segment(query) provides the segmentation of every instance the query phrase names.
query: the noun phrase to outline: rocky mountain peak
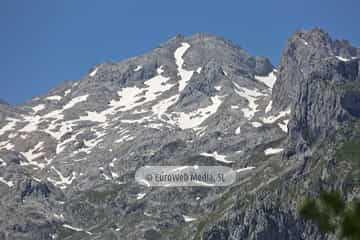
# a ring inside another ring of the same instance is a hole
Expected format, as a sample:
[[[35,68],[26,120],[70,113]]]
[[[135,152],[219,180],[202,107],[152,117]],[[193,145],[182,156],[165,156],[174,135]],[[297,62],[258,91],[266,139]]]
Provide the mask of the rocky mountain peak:
[[[353,84],[358,84],[359,78],[359,59],[356,53],[355,48],[345,41],[332,40],[328,33],[318,28],[310,30],[296,32],[288,41],[284,50],[278,70],[277,81],[274,86],[272,96],[274,109],[279,109],[292,108],[293,112],[293,117],[289,125],[289,133],[290,137],[299,150],[304,150],[306,145],[312,144],[319,139],[328,136],[341,126],[346,119],[350,119],[349,112],[344,107],[341,102],[344,97],[346,86]]]
[[[0,222],[0,239],[56,239],[191,239],[199,237],[205,239],[252,239],[258,236],[272,236],[276,239],[290,239],[288,234],[299,237],[305,230],[304,224],[297,224],[288,192],[288,184],[299,174],[300,153],[360,116],[359,94],[355,87],[359,84],[359,59],[353,54],[356,48],[343,41],[334,41],[321,29],[296,32],[288,41],[278,69],[274,68],[266,57],[253,56],[237,45],[220,37],[202,33],[187,37],[178,35],[148,53],[120,61],[96,64],[81,80],[65,82],[48,93],[16,107],[0,106]],[[147,165],[182,165],[229,166],[237,173],[236,183],[228,187],[154,188],[137,183],[133,177],[137,169]],[[284,161],[282,153],[299,161]],[[264,217],[268,211],[273,213],[274,221]],[[265,190],[275,185],[277,190]],[[284,225],[282,219],[290,219]],[[295,179],[299,183],[304,179]]]

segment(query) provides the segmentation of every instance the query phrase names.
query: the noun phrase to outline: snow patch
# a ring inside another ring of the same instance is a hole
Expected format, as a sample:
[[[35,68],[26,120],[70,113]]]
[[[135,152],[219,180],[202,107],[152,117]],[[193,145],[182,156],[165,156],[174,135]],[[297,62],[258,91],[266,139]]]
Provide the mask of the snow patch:
[[[308,46],[308,42],[303,39],[300,39],[300,40],[304,45]]]
[[[2,177],[0,177],[0,182],[1,182],[5,184],[9,187],[10,187],[10,188],[14,186],[14,183],[11,181],[7,181]]]
[[[341,61],[346,62],[350,61],[350,59],[339,56],[337,56],[335,57]]]
[[[262,124],[258,122],[251,122],[251,124],[253,127],[258,128],[262,126]]]
[[[7,165],[7,164],[4,160],[0,158],[0,167],[6,167]]]
[[[96,74],[98,70],[98,68],[95,68],[89,75],[90,77],[94,77]]]
[[[235,134],[238,135],[241,133],[241,129],[240,125],[237,129],[236,127]]]
[[[39,143],[35,145],[32,149],[30,149],[26,152],[21,152],[21,154],[25,156],[28,161],[28,163],[23,163],[20,165],[24,166],[29,165],[34,165],[42,169],[45,167],[45,164],[34,161],[36,159],[44,155],[44,153],[40,151],[43,149],[44,142],[39,142]]]
[[[63,98],[62,97],[58,95],[53,95],[55,96],[50,96],[45,99],[52,100],[59,101]]]
[[[208,157],[212,157],[216,159],[218,161],[226,163],[232,163],[232,161],[226,160],[226,155],[222,155],[217,153],[217,151],[212,152],[214,153],[201,153],[200,155]]]
[[[181,113],[176,112],[175,114],[179,116],[176,120],[177,125],[182,129],[185,129],[194,128],[198,126],[205,121],[208,117],[217,112],[218,109],[222,102],[221,97],[219,96],[213,96],[215,97],[211,97],[212,104],[209,106],[204,108],[200,108],[192,112],[188,113],[181,112]]]
[[[92,233],[88,231],[85,231],[81,228],[79,228],[66,224],[61,225],[66,228],[70,229],[77,232],[84,232],[88,234],[88,235],[92,235]]]
[[[256,76],[255,74],[255,79],[263,83],[271,89],[272,89],[274,84],[275,84],[276,80],[276,76],[274,71],[270,72],[267,76]]]
[[[122,90],[118,92],[118,96],[121,96],[119,101],[112,100],[109,105],[114,108],[118,108],[117,111],[127,111],[144,104],[154,100],[162,93],[170,89],[174,85],[167,83],[169,78],[161,76],[162,75],[158,75],[144,82],[146,86],[145,88],[139,88],[135,86],[133,87],[126,87],[122,89]],[[159,67],[158,73],[162,71]]]
[[[138,193],[137,196],[137,200],[140,200],[144,198],[146,194],[147,193]]]
[[[45,109],[45,105],[43,104],[39,104],[41,105],[38,105],[32,108],[35,113],[36,113],[44,109]]]
[[[8,131],[14,130],[15,127],[17,122],[19,121],[18,119],[10,118],[6,118],[6,121],[10,121],[7,124],[0,129],[0,136],[4,134]]]
[[[143,67],[139,65],[132,71],[136,72],[142,69]]]
[[[287,119],[288,120],[283,120],[282,123],[278,123],[278,125],[280,128],[280,129],[286,133],[288,132],[288,126],[289,120]]]
[[[87,95],[79,96],[72,99],[63,107],[63,110],[69,109],[75,106],[76,104],[87,100],[88,96],[88,93]]]
[[[69,89],[64,92],[64,96],[66,96],[71,93],[71,91],[73,90]]]
[[[181,79],[180,78],[179,87],[179,92],[181,92],[186,86],[188,82],[191,78],[193,74],[194,71],[190,71],[183,69],[183,67],[184,61],[183,56],[188,49],[190,48],[190,44],[183,42],[180,47],[175,50],[174,55],[175,58],[178,71],[179,74]]]
[[[81,121],[85,121],[102,122],[106,122],[107,118],[104,114],[95,112],[87,111],[86,110],[87,116],[80,116],[79,120],[80,119]]]
[[[290,107],[288,110],[279,112],[277,115],[273,115],[271,116],[265,117],[262,119],[263,123],[267,124],[271,124],[275,122],[279,119],[291,114],[291,112]]]
[[[191,217],[184,215],[182,215],[184,219],[185,222],[191,222],[197,220],[196,218]]]
[[[267,113],[271,111],[272,107],[272,100],[270,100],[268,105],[267,105],[265,109],[265,113]]]
[[[264,152],[266,156],[271,155],[278,154],[282,152],[283,152],[284,149],[280,148],[269,148],[264,151]]]
[[[258,106],[256,103],[257,98],[262,96],[266,96],[266,94],[264,94],[255,89],[255,90],[248,89],[246,88],[240,87],[237,83],[233,82],[233,83],[236,88],[235,87],[235,92],[240,96],[247,99],[249,106],[248,104],[248,108],[245,108],[241,109],[243,112],[245,117],[249,120],[250,120],[254,117],[256,112],[258,112],[257,108]]]
[[[234,171],[238,173],[246,171],[255,169],[255,167],[251,166],[250,167],[240,168]]]
[[[61,189],[65,189],[66,187],[66,185],[70,185],[75,180],[76,176],[76,172],[72,172],[72,174],[67,177],[64,177],[62,173],[53,166],[50,168],[58,175],[59,181],[54,180],[49,177],[47,178],[48,180],[49,181],[58,186],[59,185]]]

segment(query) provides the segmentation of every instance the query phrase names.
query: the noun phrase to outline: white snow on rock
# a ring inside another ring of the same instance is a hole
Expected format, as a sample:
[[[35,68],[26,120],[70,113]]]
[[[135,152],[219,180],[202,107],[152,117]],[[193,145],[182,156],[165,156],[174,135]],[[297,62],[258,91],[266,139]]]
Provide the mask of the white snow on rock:
[[[76,176],[76,172],[72,172],[72,174],[67,177],[64,177],[62,173],[53,166],[51,166],[51,169],[58,175],[59,181],[53,180],[53,179],[49,177],[47,178],[48,180],[49,181],[58,186],[60,186],[61,189],[65,189],[67,186],[65,185],[70,185],[75,180]]]
[[[197,220],[196,218],[191,217],[184,215],[183,214],[184,221],[187,222],[191,222]]]
[[[128,131],[124,131],[126,132],[121,132],[120,136],[121,137],[114,142],[116,143],[120,143],[133,140],[135,138],[132,136],[125,133],[128,133]]]
[[[264,94],[256,90],[247,89],[247,88],[240,87],[237,83],[233,82],[235,89],[234,89],[237,94],[242,97],[246,99],[247,99],[249,106],[248,104],[248,108],[245,108],[241,109],[243,112],[245,117],[249,120],[251,120],[254,116],[256,112],[258,112],[257,108],[258,106],[256,103],[257,98],[262,96],[266,96],[266,94]]]
[[[9,139],[16,138],[14,137],[18,136],[18,133],[10,133],[8,136]]]
[[[265,109],[265,113],[267,113],[271,111],[272,107],[272,100],[270,100],[268,105],[267,105]]]
[[[176,120],[177,125],[182,129],[186,129],[193,128],[198,126],[202,123],[209,117],[213,114],[216,113],[222,102],[222,100],[220,96],[213,96],[215,97],[211,97],[212,104],[209,106],[204,108],[200,108],[192,112],[188,113],[180,112],[181,113],[175,112],[179,116]]]
[[[33,132],[37,130],[38,128],[38,124],[40,123],[41,119],[41,117],[37,115],[35,116],[25,116],[24,118],[25,122],[28,122],[28,124],[23,127],[23,128],[18,131],[22,132]]]
[[[140,200],[144,198],[146,194],[147,193],[138,193],[137,196],[137,200]]]
[[[258,122],[251,122],[251,124],[253,127],[258,128],[262,126],[262,124]]]
[[[179,87],[179,92],[180,92],[186,87],[187,83],[191,78],[193,74],[194,71],[190,71],[183,69],[183,67],[184,61],[183,56],[185,53],[190,47],[190,46],[188,43],[184,42],[182,44],[181,42],[181,47],[177,48],[175,52],[174,51],[174,56],[175,58],[178,71],[179,74],[181,79],[180,78]]]
[[[166,112],[168,108],[174,104],[177,100],[179,96],[180,95],[176,95],[171,97],[170,97],[160,101],[155,105],[152,108],[153,113],[156,115],[157,115],[158,119],[162,120],[163,118],[163,116],[167,116]]]
[[[105,179],[107,181],[111,180],[112,178],[108,176],[104,173],[102,173],[102,175]]]
[[[71,91],[73,90],[69,89],[64,92],[64,96],[66,96],[71,93]]]
[[[118,176],[120,175],[116,173],[111,171],[111,175],[113,179],[120,177]]]
[[[144,211],[144,215],[148,217],[151,217],[152,215],[152,214],[145,212]]]
[[[241,133],[241,129],[240,125],[237,129],[236,127],[235,134],[238,135]]]
[[[341,61],[345,62],[350,61],[350,59],[339,56],[337,56],[335,57]]]
[[[214,153],[201,153],[200,155],[208,157],[211,157],[218,161],[226,163],[232,163],[232,161],[226,160],[226,155],[222,155],[217,153],[217,151],[212,152]]]
[[[262,119],[263,123],[268,124],[274,123],[275,122],[279,119],[289,115],[291,114],[291,110],[289,108],[288,110],[279,112],[277,115],[273,115],[271,116],[265,117]]]
[[[85,231],[81,228],[79,228],[66,224],[61,225],[65,228],[67,228],[77,232],[84,232],[88,234],[88,235],[92,235],[92,233],[88,231]]]
[[[287,119],[288,120],[284,120],[280,123],[278,123],[278,125],[280,128],[280,129],[286,133],[288,132],[288,126],[289,120]]]
[[[267,86],[272,89],[274,84],[276,80],[276,78],[275,71],[270,72],[267,76],[255,76],[255,79],[263,83]]]
[[[192,129],[196,132],[196,135],[201,137],[202,136],[206,133],[207,127],[208,126],[198,126],[200,127],[196,127]]]
[[[96,147],[99,143],[103,141],[103,137],[105,134],[105,132],[103,131],[97,131],[96,132],[95,131],[96,137],[90,140],[84,140],[84,144],[88,148],[83,151],[87,153],[87,154],[91,153],[92,149]]]
[[[283,152],[284,149],[280,148],[269,148],[264,151],[264,152],[266,156],[271,155],[278,154],[282,152]]]
[[[107,118],[105,115],[105,114],[89,111],[86,111],[87,115],[88,116],[80,116],[79,120],[80,119],[81,121],[85,121],[102,122],[106,122]]]
[[[132,71],[136,72],[142,69],[143,67],[139,65]]]
[[[227,72],[223,70],[224,75],[227,76],[228,76],[228,73]]]
[[[38,105],[32,108],[35,113],[36,113],[44,109],[45,109],[45,105],[43,104],[39,104],[41,105]]]
[[[44,163],[39,163],[35,161],[34,160],[44,155],[44,153],[40,151],[43,150],[43,146],[44,142],[39,142],[39,143],[35,145],[32,149],[30,149],[26,152],[21,152],[21,154],[25,156],[28,161],[28,163],[21,163],[21,165],[34,165],[42,169],[46,166],[45,165]]]
[[[214,88],[218,91],[220,91],[222,88],[222,86],[215,86]]]
[[[241,168],[234,171],[238,173],[251,170],[255,169],[255,167],[251,166],[249,167]]]
[[[10,150],[14,149],[15,145],[14,147],[14,144],[13,144],[8,141],[3,141],[5,142],[0,142],[0,149],[3,149]]]
[[[63,98],[62,97],[58,95],[53,95],[55,96],[50,96],[45,99],[52,100],[59,101]]]
[[[4,160],[0,158],[0,167],[6,167],[7,165],[7,164]]]
[[[202,67],[198,67],[196,71],[196,72],[200,74],[202,69]]]
[[[117,111],[127,111],[144,104],[154,100],[162,93],[170,89],[174,85],[166,82],[170,79],[159,74],[163,72],[162,67],[158,68],[158,75],[144,82],[146,86],[145,88],[139,88],[135,86],[133,87],[126,87],[118,91],[118,95],[121,99],[117,101],[113,99],[110,103],[110,107],[117,108]]]
[[[231,105],[231,109],[239,109],[239,106],[235,105]]]
[[[299,40],[305,45],[308,46],[308,42],[306,40],[302,39]]]
[[[14,130],[15,127],[17,122],[19,121],[18,119],[10,118],[6,118],[6,121],[10,121],[7,124],[0,129],[0,136],[4,134],[8,131]]]
[[[94,77],[96,74],[98,70],[98,68],[95,68],[89,75],[90,77]]]
[[[7,181],[2,177],[0,177],[0,182],[6,184],[9,188],[10,186],[10,188],[14,186],[14,183],[11,181]]]
[[[81,131],[80,131],[71,135],[71,137],[58,144],[56,150],[56,154],[60,154],[67,146],[68,144],[75,141],[77,136],[82,133],[83,133],[84,130],[83,130]]]
[[[63,108],[63,110],[69,109],[75,106],[76,104],[87,100],[88,96],[88,94],[85,95],[76,97],[70,100]]]

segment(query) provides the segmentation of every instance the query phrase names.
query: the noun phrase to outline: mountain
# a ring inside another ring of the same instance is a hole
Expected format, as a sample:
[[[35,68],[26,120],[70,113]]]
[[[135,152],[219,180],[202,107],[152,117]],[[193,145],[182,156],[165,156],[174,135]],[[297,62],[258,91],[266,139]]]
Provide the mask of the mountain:
[[[359,147],[360,87],[360,49],[343,40],[334,40],[322,29],[297,31],[288,41],[283,52],[280,64],[276,69],[266,57],[252,56],[237,45],[220,37],[202,33],[189,37],[178,35],[151,52],[116,63],[108,62],[96,65],[80,81],[68,81],[53,89],[46,95],[34,98],[19,106],[0,105],[0,239],[198,239],[215,240],[234,239],[334,239],[321,235],[316,226],[303,221],[298,215],[298,209],[305,196],[314,196],[322,190],[339,190],[347,200],[359,196],[359,186],[353,180],[354,163],[346,157],[348,147]],[[227,187],[147,187],[136,182],[134,176],[137,169],[147,165],[180,165],[228,166],[238,171],[235,183]],[[247,167],[256,167],[249,171],[239,170]]]

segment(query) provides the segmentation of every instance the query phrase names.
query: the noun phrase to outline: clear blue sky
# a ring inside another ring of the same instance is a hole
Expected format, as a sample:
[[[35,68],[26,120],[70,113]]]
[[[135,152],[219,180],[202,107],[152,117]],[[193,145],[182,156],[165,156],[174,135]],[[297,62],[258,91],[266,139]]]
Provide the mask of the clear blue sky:
[[[1,30],[0,41],[0,98],[12,104],[18,104],[34,96],[46,93],[49,89],[58,85],[61,81],[81,79],[93,65],[109,60],[116,61],[149,51],[176,34],[192,35],[197,32],[206,32],[222,36],[237,43],[252,54],[268,56],[274,64],[278,63],[282,49],[288,37],[297,29],[319,26],[331,33],[333,37],[347,39],[355,45],[360,47],[360,29],[359,25],[360,9],[360,1],[356,0],[337,1],[333,0],[321,1],[300,0],[296,1],[282,0],[243,1],[237,0],[214,1],[210,0],[105,0],[101,1],[61,0],[56,1],[42,0],[0,0],[0,26]]]

